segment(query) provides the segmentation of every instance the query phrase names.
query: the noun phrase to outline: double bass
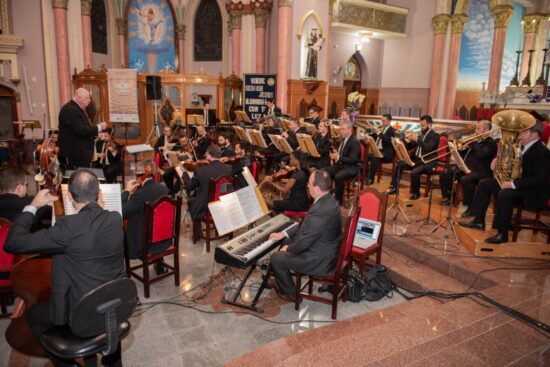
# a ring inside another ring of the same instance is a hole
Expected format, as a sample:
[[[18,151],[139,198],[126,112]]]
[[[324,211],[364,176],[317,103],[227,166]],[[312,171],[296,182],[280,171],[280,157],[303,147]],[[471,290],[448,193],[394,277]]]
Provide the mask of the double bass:
[[[11,269],[11,281],[14,292],[18,299],[11,316],[11,321],[5,333],[6,340],[12,348],[26,355],[40,357],[47,357],[46,352],[38,340],[34,337],[26,320],[26,313],[34,304],[49,300],[51,292],[51,257],[42,255],[33,255],[24,257]],[[56,195],[60,198],[54,203],[54,212],[57,217],[63,215],[63,207],[59,190],[62,176],[57,159],[57,148],[47,138],[39,149],[40,154],[39,165],[39,173],[34,177],[42,187],[49,188],[51,193]]]

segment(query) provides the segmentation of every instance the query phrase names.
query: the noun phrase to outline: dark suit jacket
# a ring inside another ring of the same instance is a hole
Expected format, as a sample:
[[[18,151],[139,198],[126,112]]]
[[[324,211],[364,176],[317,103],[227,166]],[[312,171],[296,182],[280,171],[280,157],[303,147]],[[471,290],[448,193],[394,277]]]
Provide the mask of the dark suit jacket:
[[[231,145],[227,145],[229,146],[222,148],[222,153],[221,157],[228,157],[226,158],[232,157],[235,155],[234,151]]]
[[[295,131],[288,131],[288,136],[286,139],[289,144],[293,150],[295,150],[299,148],[299,145],[296,134],[299,133],[306,133],[306,131],[305,127],[300,127]]]
[[[216,110],[210,109],[208,111],[208,119],[209,120],[205,121],[205,125],[208,126],[214,127],[216,124],[217,119],[216,116]],[[201,115],[204,116],[204,108],[201,112]]]
[[[165,142],[165,136],[163,135],[161,135],[157,140],[154,146],[155,151],[159,151],[160,147],[164,146]],[[170,137],[168,143],[171,143],[174,138],[172,137]]]
[[[57,326],[67,323],[70,313],[83,295],[108,281],[125,277],[122,217],[117,213],[104,210],[96,203],[90,203],[84,207],[75,215],[66,216],[59,218],[53,227],[33,233],[29,233],[34,218],[33,214],[25,212],[16,217],[8,236],[4,248],[7,252],[21,254],[35,254],[52,255],[52,289],[50,303],[50,317]]]
[[[118,165],[121,161],[121,154],[122,146],[115,142],[115,151],[116,155],[109,150],[107,146],[103,146],[108,143],[101,141],[97,141],[95,148],[98,154],[105,152],[107,157],[103,159],[103,165],[106,165],[107,161],[108,161],[110,165]],[[100,159],[99,156],[97,160],[97,165],[99,165]]]
[[[207,148],[212,144],[212,141],[208,134],[209,133],[206,133],[203,138],[197,138],[200,139],[198,146],[194,148],[197,156],[197,159],[204,159]]]
[[[495,140],[492,138],[488,138],[479,142],[475,142],[470,145],[470,149],[466,156],[465,163],[472,172],[482,178],[490,177],[493,175],[490,166],[493,159],[496,155],[497,147]]]
[[[422,163],[418,163],[420,160],[420,156],[427,154],[436,150],[439,144],[439,136],[436,132],[431,129],[429,129],[425,134],[427,134],[424,139],[424,134],[419,136],[417,142],[412,141],[406,144],[407,150],[414,149],[413,155],[411,158],[418,165]],[[419,156],[415,156],[416,148],[420,146]],[[435,160],[428,165],[432,166],[437,165],[437,160]],[[426,157],[426,159],[435,158],[435,153]]]
[[[273,108],[273,110],[271,111],[266,107],[265,113],[264,116],[275,115],[276,117],[280,117],[282,116],[282,112],[281,108],[278,107],[274,105]]]
[[[21,213],[25,206],[30,204],[34,198],[32,196],[20,197],[18,195],[10,193],[0,194],[0,218],[3,218],[13,222],[17,214]]]
[[[356,137],[353,135],[348,138],[348,139],[340,155],[339,161],[336,163],[344,168],[351,169],[358,169],[361,162],[361,147],[359,142]],[[343,139],[340,144],[343,144],[345,140]],[[340,151],[340,145],[337,150]]]
[[[186,190],[196,190],[196,196],[194,200],[189,203],[189,210],[190,214],[193,219],[200,219],[207,213],[209,180],[214,179],[222,175],[232,176],[232,166],[221,163],[218,159],[205,166],[198,168],[195,172],[192,179],[186,174],[183,174],[183,180]]]
[[[128,220],[126,235],[126,239],[127,251],[129,258],[134,259],[141,258],[143,254],[144,228],[144,204],[156,201],[159,197],[169,194],[167,187],[162,184],[154,182],[152,179],[145,182],[143,186],[139,188],[130,198],[128,190],[122,193],[122,202],[123,218]],[[161,252],[169,246],[162,243],[150,248],[148,252],[155,253]]]
[[[377,134],[373,134],[373,137],[376,142],[379,136],[382,142],[382,147],[381,151],[384,157],[384,161],[389,162],[393,161],[394,155],[394,151],[391,139],[395,136],[395,129],[390,125],[387,130],[383,133]],[[384,129],[381,127],[381,131]]]
[[[288,252],[297,256],[303,261],[296,270],[301,273],[321,276],[331,274],[334,270],[336,263],[340,243],[342,239],[342,228],[340,210],[339,204],[330,193],[318,199],[318,201],[312,205],[299,227],[295,226],[287,232],[290,237],[284,241],[288,246]]]
[[[92,160],[94,147],[93,141],[98,134],[98,130],[97,126],[90,125],[89,121],[83,110],[75,101],[71,100],[62,107],[59,114],[59,138],[58,145],[60,149],[59,156],[70,160],[83,162],[88,168]]]
[[[527,193],[523,201],[524,205],[527,209],[536,209],[545,207],[550,197],[550,150],[539,140],[528,149],[522,157],[522,173],[520,178],[513,181],[516,189]]]
[[[331,141],[328,133],[323,136],[319,133],[314,136],[313,140],[317,150],[320,155],[320,158],[312,158],[312,163],[318,168],[324,168],[330,166],[330,157],[329,155],[330,151]]]

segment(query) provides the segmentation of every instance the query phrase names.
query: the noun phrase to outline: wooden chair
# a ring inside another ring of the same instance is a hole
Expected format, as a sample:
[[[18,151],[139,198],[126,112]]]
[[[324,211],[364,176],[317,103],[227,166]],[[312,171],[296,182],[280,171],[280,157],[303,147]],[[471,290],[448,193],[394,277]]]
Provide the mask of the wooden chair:
[[[439,139],[437,158],[437,164],[433,172],[426,174],[426,184],[425,188],[424,197],[428,197],[432,184],[432,175],[439,175],[448,165],[449,160],[448,147],[448,137],[445,135],[441,135]]]
[[[518,233],[520,230],[525,229],[532,230],[534,235],[539,231],[547,233],[547,244],[550,244],[550,224],[545,223],[541,221],[541,216],[543,212],[550,209],[550,200],[549,200],[546,207],[540,210],[535,212],[535,219],[523,219],[522,214],[524,209],[521,203],[516,206],[516,214],[514,220],[514,227],[513,231],[512,242],[517,242]]]
[[[226,194],[233,192],[237,186],[235,177],[232,177],[228,175],[222,175],[214,179],[209,179],[208,198],[208,202],[218,201],[220,197]],[[205,226],[204,232],[206,241],[206,251],[210,253],[210,241],[216,239],[216,234],[213,238],[211,235],[212,230],[216,230],[211,213],[207,209],[207,213],[201,219],[201,228],[203,222]]]
[[[337,307],[338,301],[341,297],[345,302],[347,299],[348,275],[351,267],[351,250],[357,223],[359,216],[360,208],[355,208],[349,217],[344,217],[344,235],[339,247],[337,260],[334,275],[324,276],[315,276],[296,273],[296,294],[295,309],[298,311],[303,298],[332,305],[331,319],[337,319]],[[315,282],[332,286],[331,297],[328,298],[313,294],[313,286]],[[308,279],[302,286],[302,277],[307,275]],[[307,288],[307,291],[302,291]]]
[[[10,276],[11,270],[16,261],[15,255],[4,252],[3,247],[10,229],[11,227],[11,222],[0,217],[0,304],[1,310],[0,317],[8,317],[7,309],[7,305],[9,297],[14,297],[14,293],[11,284]]]
[[[174,275],[175,286],[179,286],[180,279],[179,264],[179,245],[181,214],[181,198],[173,199],[168,196],[162,196],[152,203],[145,203],[143,255],[139,260],[140,264],[130,267],[129,257],[125,257],[127,271],[129,276],[133,276],[144,284],[144,297],[149,299],[150,291],[150,285],[168,276]],[[173,266],[166,264],[170,271],[166,273],[151,277],[149,266],[163,259],[166,256],[173,256],[174,264]],[[168,246],[165,250],[155,253],[155,247],[161,245]],[[142,276],[136,270],[142,269]]]
[[[371,255],[376,254],[376,265],[381,263],[382,248],[384,235],[385,218],[387,203],[387,194],[380,192],[374,188],[368,187],[358,199],[358,205],[361,209],[359,217],[382,223],[379,234],[377,243],[374,245],[366,249],[354,246],[352,247],[351,256],[352,261],[358,265],[360,274],[364,274],[366,262]]]

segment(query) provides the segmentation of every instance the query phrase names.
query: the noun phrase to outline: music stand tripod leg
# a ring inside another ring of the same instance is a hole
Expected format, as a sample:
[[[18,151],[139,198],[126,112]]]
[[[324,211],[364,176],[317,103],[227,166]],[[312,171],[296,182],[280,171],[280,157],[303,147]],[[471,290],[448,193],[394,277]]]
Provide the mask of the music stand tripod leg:
[[[436,224],[435,220],[431,219],[431,212],[433,193],[433,180],[435,173],[435,169],[434,169],[431,176],[430,181],[430,187],[428,208],[427,217],[416,221],[418,222],[423,221],[423,223],[419,226],[418,230],[419,232],[424,225],[429,225],[433,223]]]
[[[460,244],[456,231],[454,227],[454,221],[452,217],[452,209],[454,194],[456,190],[456,172],[457,174],[456,168],[453,168],[453,172],[451,190],[451,201],[448,210],[447,217],[438,224],[429,234],[433,234],[441,227],[445,228],[445,233],[444,238],[447,239],[449,238],[449,230],[451,230],[458,244]],[[447,241],[445,241],[445,249],[447,244]],[[444,226],[444,223],[448,223],[447,226]]]
[[[395,198],[394,203],[387,209],[387,213],[388,212],[395,207],[396,207],[396,211],[395,216],[390,220],[396,222],[400,212],[403,216],[404,216],[407,222],[407,224],[410,224],[410,221],[408,217],[402,208],[399,203],[399,193],[400,189],[399,188],[402,171],[402,170],[399,169],[401,161],[399,159],[398,161],[395,169],[398,170],[397,173],[396,187]],[[394,224],[394,230],[395,228],[395,222]]]

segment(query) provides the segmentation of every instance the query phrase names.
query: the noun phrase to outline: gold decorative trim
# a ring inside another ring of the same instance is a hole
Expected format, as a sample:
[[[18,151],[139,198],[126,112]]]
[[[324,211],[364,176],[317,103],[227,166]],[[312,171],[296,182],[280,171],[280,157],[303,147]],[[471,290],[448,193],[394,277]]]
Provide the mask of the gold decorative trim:
[[[333,14],[333,25],[340,23],[347,26],[366,28],[370,30],[376,30],[402,34],[406,34],[406,23],[408,10],[400,8],[368,2],[366,3],[360,2],[358,3],[348,0],[344,1],[339,1],[336,5],[336,9]]]
[[[333,14],[334,7],[337,1],[338,0],[330,0],[329,3],[329,15],[332,16]]]
[[[447,32],[448,26],[451,19],[451,16],[447,14],[438,14],[432,18],[432,25],[434,29],[434,33],[437,34],[446,34]]]
[[[242,27],[242,17],[243,13],[239,11],[231,11],[230,13],[231,29],[241,29]]]
[[[463,14],[456,14],[451,17],[451,33],[454,34],[458,34],[463,33],[466,24],[468,20],[467,16]]]
[[[269,18],[269,13],[267,10],[263,9],[256,9],[254,10],[255,24],[255,28],[266,28],[267,22],[268,16]]]
[[[52,4],[53,8],[61,8],[67,10],[68,8],[68,0],[52,0]]]
[[[23,38],[19,36],[0,34],[0,52],[9,52],[16,53],[17,49],[23,47],[24,45],[24,40]]]
[[[86,16],[91,16],[92,2],[92,0],[81,0],[81,15]]]
[[[179,39],[185,40],[185,36],[186,28],[185,24],[177,24],[176,27],[175,31],[176,35],[176,39],[181,40]]]
[[[311,10],[305,14],[301,19],[297,27],[296,31],[296,35],[297,35],[299,39],[302,35],[303,29],[305,22],[309,16],[313,16],[316,22],[319,27],[321,32],[321,35],[324,39],[327,36],[324,29],[323,25],[319,16],[314,10]]]
[[[278,0],[278,7],[289,7],[293,6],[291,4],[291,0]]]
[[[117,34],[120,35],[127,35],[127,23],[126,19],[122,18],[117,18],[116,21]]]
[[[492,10],[494,21],[494,28],[506,28],[512,14],[514,10],[513,6],[504,4],[502,5],[498,5],[492,8]]]
[[[538,14],[531,14],[523,17],[523,21],[524,23],[523,27],[525,35],[526,34],[534,34],[538,33],[539,25],[540,25],[542,16]]]

